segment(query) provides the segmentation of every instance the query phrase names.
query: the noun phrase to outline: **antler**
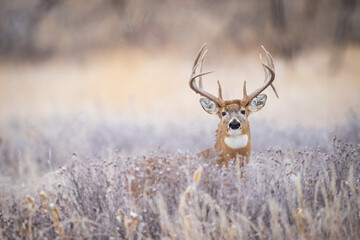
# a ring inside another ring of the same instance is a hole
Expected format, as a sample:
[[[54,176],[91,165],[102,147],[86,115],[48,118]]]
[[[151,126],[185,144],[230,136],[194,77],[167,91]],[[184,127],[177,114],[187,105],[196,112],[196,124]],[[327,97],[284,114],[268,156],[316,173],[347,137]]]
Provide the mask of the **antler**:
[[[259,88],[255,90],[252,94],[248,95],[247,96],[246,87],[246,81],[244,81],[243,94],[243,98],[242,102],[243,102],[245,106],[248,105],[251,100],[257,96],[263,91],[264,91],[270,84],[277,98],[279,98],[277,92],[275,88],[272,84],[275,78],[275,69],[272,57],[270,53],[262,46],[261,46],[264,51],[265,50],[267,63],[265,64],[263,61],[261,54],[260,55],[261,65],[262,63],[265,75],[265,77],[264,84]]]
[[[190,77],[189,84],[191,89],[202,96],[203,96],[211,100],[217,104],[218,106],[222,107],[226,104],[222,98],[222,90],[219,80],[218,82],[218,86],[219,96],[217,97],[207,92],[203,89],[202,78],[202,76],[212,73],[212,71],[203,73],[202,72],[203,61],[206,54],[207,50],[203,51],[206,45],[206,42],[201,48],[194,62],[192,70],[192,73]],[[199,65],[200,64],[200,73],[196,74],[196,71]],[[199,86],[196,85],[196,78],[199,78]],[[201,56],[201,63],[198,62]]]

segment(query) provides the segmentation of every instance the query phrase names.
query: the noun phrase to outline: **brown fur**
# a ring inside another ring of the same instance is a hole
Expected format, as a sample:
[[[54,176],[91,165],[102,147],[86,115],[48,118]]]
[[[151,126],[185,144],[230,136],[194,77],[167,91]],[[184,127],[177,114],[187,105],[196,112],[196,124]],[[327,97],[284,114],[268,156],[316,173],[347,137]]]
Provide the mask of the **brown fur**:
[[[224,107],[219,109],[217,114],[220,119],[216,133],[216,140],[215,147],[206,150],[198,154],[206,158],[218,157],[217,163],[221,166],[223,165],[228,166],[229,160],[235,160],[238,154],[240,161],[240,165],[241,167],[247,164],[250,156],[251,148],[251,142],[250,125],[248,119],[248,117],[251,111],[248,106],[244,106],[240,100],[233,100],[227,101]],[[233,112],[237,112],[241,110],[241,109],[245,109],[246,113],[246,117],[241,122],[241,134],[246,134],[248,137],[248,142],[246,146],[242,148],[237,149],[233,149],[229,147],[225,144],[225,138],[229,136],[227,129],[228,122],[223,122],[221,114],[224,110],[229,113]]]
[[[251,150],[251,143],[250,128],[248,119],[249,113],[260,110],[265,104],[267,98],[265,94],[261,94],[267,87],[271,86],[276,96],[278,97],[275,87],[272,84],[275,78],[275,72],[273,60],[271,55],[262,45],[262,47],[266,54],[266,63],[264,63],[260,54],[261,63],[263,67],[265,75],[265,80],[262,86],[258,88],[248,96],[246,89],[246,83],[244,80],[243,95],[243,100],[237,100],[224,101],[222,95],[222,90],[219,80],[218,83],[218,97],[215,96],[203,89],[202,77],[212,72],[202,72],[203,62],[207,50],[204,50],[206,43],[201,48],[194,62],[189,82],[190,88],[196,93],[200,94],[203,98],[200,99],[200,103],[204,110],[211,114],[217,114],[220,119],[216,135],[216,143],[213,151],[209,150],[202,152],[202,155],[209,156],[209,154],[215,152],[218,157],[218,164],[227,166],[230,160],[241,157],[240,167],[248,162]],[[242,135],[247,135],[247,141],[244,147],[245,139]],[[200,65],[200,73],[197,73],[197,69]],[[195,80],[199,78],[199,84],[197,85]],[[246,114],[240,112],[246,110]],[[230,147],[237,147],[235,149]]]

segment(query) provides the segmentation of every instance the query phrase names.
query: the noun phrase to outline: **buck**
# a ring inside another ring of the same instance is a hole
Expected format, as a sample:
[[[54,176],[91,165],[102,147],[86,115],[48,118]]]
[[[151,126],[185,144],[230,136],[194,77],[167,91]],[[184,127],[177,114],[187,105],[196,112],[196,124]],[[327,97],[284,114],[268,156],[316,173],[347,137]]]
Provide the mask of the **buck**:
[[[205,150],[199,154],[208,158],[216,156],[218,165],[228,165],[229,160],[237,158],[241,159],[240,166],[248,163],[251,150],[251,143],[250,124],[248,118],[252,112],[256,112],[264,107],[267,99],[266,94],[261,94],[267,87],[271,86],[276,96],[278,97],[275,87],[272,84],[275,78],[275,72],[273,60],[271,54],[262,46],[266,56],[266,64],[265,64],[260,53],[260,58],[265,74],[265,80],[262,86],[258,88],[248,96],[246,88],[246,81],[244,81],[243,90],[243,99],[223,100],[222,93],[222,88],[218,80],[218,98],[203,89],[202,77],[213,72],[202,72],[203,61],[207,51],[204,44],[201,48],[194,62],[191,75],[189,82],[190,87],[194,92],[204,97],[200,99],[200,104],[205,111],[210,114],[217,115],[220,120],[216,133],[216,140],[215,147]],[[200,65],[200,70],[198,74],[196,72]],[[195,79],[199,79],[198,86]]]

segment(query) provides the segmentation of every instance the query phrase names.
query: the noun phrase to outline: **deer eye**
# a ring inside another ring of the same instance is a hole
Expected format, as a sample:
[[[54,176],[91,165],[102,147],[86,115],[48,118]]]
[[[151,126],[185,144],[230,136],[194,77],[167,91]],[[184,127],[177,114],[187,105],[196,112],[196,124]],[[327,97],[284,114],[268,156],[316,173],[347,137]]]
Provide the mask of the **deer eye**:
[[[241,114],[245,114],[246,113],[245,110],[241,110]]]
[[[226,114],[226,112],[224,110],[222,113],[222,116],[225,116]]]

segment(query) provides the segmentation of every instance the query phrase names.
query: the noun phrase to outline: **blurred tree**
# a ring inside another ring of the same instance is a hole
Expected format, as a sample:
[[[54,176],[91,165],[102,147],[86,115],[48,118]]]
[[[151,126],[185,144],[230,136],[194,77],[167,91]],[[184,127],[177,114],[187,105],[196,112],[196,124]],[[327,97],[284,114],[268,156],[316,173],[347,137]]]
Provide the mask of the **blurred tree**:
[[[6,55],[11,55],[32,56],[41,54],[38,50],[34,48],[35,44],[34,43],[35,39],[34,37],[37,33],[37,29],[38,25],[41,21],[50,11],[54,7],[58,4],[59,0],[50,0],[30,1],[24,4],[24,1],[2,1],[0,4],[0,36],[1,34],[0,43],[0,53]]]
[[[194,42],[216,42],[216,44],[232,44],[240,49],[244,50],[257,46],[262,43],[285,57],[291,58],[295,52],[319,46],[324,47],[334,46],[334,60],[339,54],[347,43],[360,43],[360,15],[357,0],[311,0],[295,1],[273,0],[268,1],[256,0],[241,1],[199,0],[177,1],[163,0],[29,0],[0,0],[0,52],[2,57],[16,56],[20,58],[43,56],[50,53],[59,54],[82,54],[97,48],[107,47],[113,45],[136,45],[141,47],[162,48],[168,46],[194,44]]]
[[[352,18],[356,8],[357,0],[341,0],[340,5],[338,9],[338,14],[335,32],[334,33],[334,49],[330,63],[330,65],[337,65],[341,60],[344,49],[347,45],[350,38],[349,34],[353,29],[354,25],[352,21]]]
[[[347,35],[350,30],[351,32],[352,24],[352,16],[356,7],[357,0],[341,0],[341,7],[337,8],[339,9],[338,19],[337,20],[337,24],[334,36],[334,40],[335,44],[339,46],[342,45],[346,44],[347,39],[348,41],[348,37]]]
[[[310,19],[313,19],[317,13],[319,4],[321,0],[313,1],[315,0],[307,0],[305,3],[305,7],[304,12],[305,10],[305,16]]]
[[[285,9],[283,0],[271,0],[270,3],[272,16],[272,20],[274,28],[277,32],[280,37],[279,38],[280,50],[282,54],[286,57],[290,59],[292,58],[292,50],[291,41],[289,40],[287,28],[287,24],[285,14]]]

